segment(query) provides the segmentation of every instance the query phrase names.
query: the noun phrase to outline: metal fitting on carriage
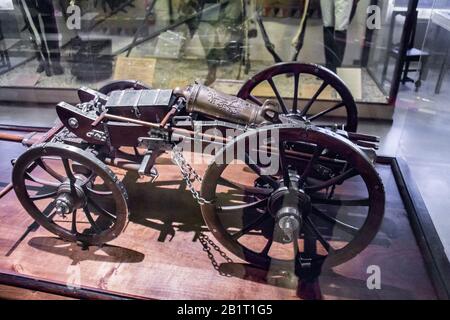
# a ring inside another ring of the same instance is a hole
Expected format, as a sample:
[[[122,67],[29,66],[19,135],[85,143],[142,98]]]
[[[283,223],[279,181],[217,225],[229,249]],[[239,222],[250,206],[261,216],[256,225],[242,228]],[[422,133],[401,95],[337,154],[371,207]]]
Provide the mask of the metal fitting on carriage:
[[[300,214],[298,209],[293,207],[284,207],[278,211],[277,216],[277,228],[282,232],[281,237],[281,241],[284,243],[289,243],[293,242],[297,235],[301,226],[302,222],[302,218]]]

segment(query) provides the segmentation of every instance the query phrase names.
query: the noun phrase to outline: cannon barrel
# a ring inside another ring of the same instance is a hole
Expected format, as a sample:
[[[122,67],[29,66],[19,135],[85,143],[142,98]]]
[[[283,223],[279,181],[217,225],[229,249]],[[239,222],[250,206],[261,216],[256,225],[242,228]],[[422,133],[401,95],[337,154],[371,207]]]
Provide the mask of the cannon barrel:
[[[221,119],[235,123],[245,125],[259,125],[265,123],[272,123],[277,122],[280,111],[279,105],[271,100],[267,100],[262,107],[234,96],[229,95],[199,84],[196,84],[182,89],[178,88],[174,90],[174,94],[180,97],[184,97],[187,103],[186,107],[188,112],[197,112],[212,117]]]

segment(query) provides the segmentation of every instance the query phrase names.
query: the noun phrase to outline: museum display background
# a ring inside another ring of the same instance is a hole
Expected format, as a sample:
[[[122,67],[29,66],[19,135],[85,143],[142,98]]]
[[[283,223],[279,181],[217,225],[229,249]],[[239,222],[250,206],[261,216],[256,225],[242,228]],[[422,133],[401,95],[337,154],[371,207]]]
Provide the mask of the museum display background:
[[[69,5],[68,1],[53,1],[59,36],[64,74],[51,77],[35,73],[39,63],[34,57],[40,55],[30,40],[30,32],[24,29],[26,18],[16,0],[14,11],[0,11],[3,37],[11,63],[1,69],[0,86],[8,87],[69,88],[75,89],[82,85],[97,87],[109,80],[131,75],[130,63],[134,65],[133,70],[139,69],[140,73],[133,76],[151,85],[164,88],[189,83],[195,80],[210,82],[216,87],[235,94],[244,81],[255,72],[273,63],[273,58],[265,48],[262,33],[255,20],[255,7],[263,17],[264,25],[276,51],[284,61],[291,59],[294,48],[290,45],[298,30],[302,15],[296,2],[284,1],[251,1],[248,5],[246,18],[242,19],[242,1],[231,0],[225,5],[220,20],[215,9],[202,16],[198,29],[191,39],[186,23],[174,28],[134,48],[128,57],[140,60],[125,60],[127,52],[117,55],[132,42],[134,36],[141,25],[138,40],[189,15],[191,8],[182,1],[157,1],[151,14],[143,25],[149,1],[128,1],[134,7],[126,6],[125,10],[108,17],[112,11],[107,5],[105,12],[100,4],[95,8],[92,1],[75,1],[82,9],[81,30],[69,30],[66,21],[67,16],[64,9]],[[360,0],[356,13],[348,28],[346,50],[342,67],[337,71],[350,88],[357,101],[382,104],[390,102],[392,83],[395,79],[396,58],[389,60],[389,67],[383,80],[380,69],[386,61],[391,19],[391,13],[397,4],[392,1],[378,1],[382,13],[381,30],[369,30],[366,25],[367,7],[377,1]],[[319,14],[319,1],[310,1],[310,16],[307,20],[304,45],[297,60],[304,62],[325,64],[323,29],[323,21]],[[229,56],[223,57],[223,49],[231,40],[236,40],[248,48],[250,71],[238,61],[232,62]],[[214,77],[206,58],[211,56],[210,48],[216,44],[222,62]],[[308,79],[309,84],[299,93],[305,97],[312,95],[313,88],[320,86],[314,79]],[[401,38],[405,21],[401,19],[394,24],[393,32],[397,38]],[[258,30],[258,37],[247,39],[244,35],[246,30]],[[321,98],[326,99],[334,98],[332,92],[325,92]],[[400,6],[405,6],[411,1],[401,1]],[[170,16],[169,3],[173,5],[173,12]],[[365,41],[371,32],[372,42]],[[205,6],[214,5],[214,0]],[[104,22],[92,27],[105,18]],[[280,10],[268,10],[275,7]]]

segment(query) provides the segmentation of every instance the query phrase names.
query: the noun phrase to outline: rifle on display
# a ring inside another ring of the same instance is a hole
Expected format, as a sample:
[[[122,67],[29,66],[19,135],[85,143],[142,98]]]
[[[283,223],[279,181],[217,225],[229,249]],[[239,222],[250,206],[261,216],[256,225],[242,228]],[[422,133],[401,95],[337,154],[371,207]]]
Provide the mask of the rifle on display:
[[[275,45],[271,42],[261,17],[259,13],[256,10],[256,19],[261,31],[262,36],[265,44],[265,46],[269,53],[271,54],[277,64],[278,63],[283,62],[283,61],[280,57],[275,50]]]

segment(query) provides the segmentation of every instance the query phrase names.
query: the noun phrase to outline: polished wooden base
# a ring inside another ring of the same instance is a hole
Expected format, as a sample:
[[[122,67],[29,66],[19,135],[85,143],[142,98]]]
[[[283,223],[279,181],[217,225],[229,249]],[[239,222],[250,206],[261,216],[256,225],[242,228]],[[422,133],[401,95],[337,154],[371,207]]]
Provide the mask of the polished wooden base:
[[[424,299],[437,299],[437,294],[432,283],[401,198],[390,166],[379,164],[377,168],[385,184],[387,197],[386,214],[382,228],[377,237],[369,247],[353,260],[332,270],[324,270],[316,281],[303,281],[292,275],[278,270],[263,271],[250,266],[224,250],[232,262],[225,260],[217,251],[211,250],[218,265],[217,271],[198,239],[199,232],[210,235],[203,222],[199,208],[181,180],[179,171],[166,156],[160,160],[158,166],[161,177],[154,183],[138,179],[136,174],[115,170],[125,182],[130,198],[131,218],[125,232],[116,240],[102,247],[81,248],[75,244],[62,241],[42,228],[36,226],[19,204],[14,193],[10,192],[0,200],[0,273],[8,274],[8,286],[0,286],[0,298],[52,298],[52,295],[22,294],[12,287],[14,274],[25,277],[17,284],[24,287],[28,282],[31,292],[39,291],[64,296],[90,298],[108,298],[107,294],[119,298],[182,299]],[[11,169],[7,159],[13,158],[25,150],[19,145],[0,141],[3,162],[0,165],[1,188],[10,182],[9,173]],[[381,270],[381,289],[370,290],[367,283],[374,265]],[[42,286],[37,286],[33,279],[45,280],[56,285],[47,290]],[[98,290],[100,295],[89,294]],[[201,173],[206,168],[198,168]]]

